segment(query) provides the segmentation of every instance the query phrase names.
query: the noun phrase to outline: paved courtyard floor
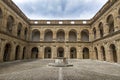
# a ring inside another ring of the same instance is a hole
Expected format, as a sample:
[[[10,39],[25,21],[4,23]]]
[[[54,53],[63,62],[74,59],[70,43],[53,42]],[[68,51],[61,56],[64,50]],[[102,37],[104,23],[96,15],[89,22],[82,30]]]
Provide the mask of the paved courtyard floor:
[[[12,62],[0,63],[0,80],[120,80],[120,64],[111,63],[105,62],[94,60],[69,60],[69,63],[73,64],[75,66],[71,67],[52,67],[48,66],[48,63],[53,62],[55,61],[51,60],[25,60],[23,61],[16,61]]]

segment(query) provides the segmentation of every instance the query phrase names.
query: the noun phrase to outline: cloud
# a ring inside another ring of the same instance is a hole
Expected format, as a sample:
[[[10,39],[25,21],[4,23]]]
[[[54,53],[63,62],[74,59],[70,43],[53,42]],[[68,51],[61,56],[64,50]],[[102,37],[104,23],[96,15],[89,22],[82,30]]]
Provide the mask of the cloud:
[[[71,0],[13,0],[20,8],[28,17],[28,18],[33,19],[89,19],[93,17],[100,9],[108,0],[73,0],[75,1]]]

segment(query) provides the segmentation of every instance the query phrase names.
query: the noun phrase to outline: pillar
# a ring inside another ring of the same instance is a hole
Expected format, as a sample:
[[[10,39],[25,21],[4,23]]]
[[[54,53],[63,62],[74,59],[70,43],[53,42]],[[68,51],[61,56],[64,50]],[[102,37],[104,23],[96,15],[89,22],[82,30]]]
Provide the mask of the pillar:
[[[57,49],[55,44],[53,47],[52,45],[52,59],[56,58],[57,56]]]

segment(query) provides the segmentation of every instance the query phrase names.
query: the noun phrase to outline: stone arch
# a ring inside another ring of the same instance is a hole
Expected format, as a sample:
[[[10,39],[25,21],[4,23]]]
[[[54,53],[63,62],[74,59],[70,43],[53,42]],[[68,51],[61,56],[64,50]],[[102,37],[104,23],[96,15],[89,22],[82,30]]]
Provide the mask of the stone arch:
[[[61,29],[57,31],[57,41],[65,41],[65,34],[64,30]]]
[[[26,52],[26,47],[24,47],[23,50],[22,59],[25,59],[26,55],[25,56]]]
[[[86,46],[84,49],[83,47],[83,59],[89,59],[89,50]]]
[[[96,47],[94,48],[95,52],[95,56],[98,61],[98,51]]]
[[[38,55],[39,51],[37,47],[33,47],[31,51],[31,58],[33,59],[37,59],[38,57]]]
[[[110,48],[110,55],[111,59],[113,62],[117,62],[117,55],[116,46],[113,44],[111,44],[109,48]]]
[[[24,36],[25,40],[27,40],[28,30],[26,27],[24,31]]]
[[[71,47],[73,48],[70,48],[70,58],[77,58],[77,51],[75,47]]]
[[[104,34],[103,25],[103,24],[104,23],[100,22],[98,27],[99,29],[100,37],[102,38]]]
[[[23,23],[18,23],[17,32],[17,36],[20,37],[21,36],[22,24]]]
[[[12,33],[15,21],[13,17],[14,16],[9,15],[7,19],[7,28],[6,29],[8,33]]]
[[[109,33],[113,33],[114,31],[114,18],[112,14],[107,17],[107,21],[109,29]]]
[[[18,44],[16,47],[15,56],[15,60],[19,60],[20,52],[20,46]]]
[[[35,41],[40,41],[40,31],[36,29],[35,28],[32,32],[32,39],[30,40]]]
[[[102,57],[101,55],[102,59],[102,60],[106,61],[106,57],[105,50],[104,46],[101,46],[101,53]]]
[[[94,26],[93,31],[94,39],[96,39],[96,28]]]
[[[44,51],[44,58],[51,58],[52,52],[50,47],[46,47]]]
[[[77,41],[77,31],[75,30],[70,30],[69,35],[69,41]]]
[[[10,61],[10,59],[11,51],[12,47],[10,43],[7,43],[4,48],[4,49],[3,61]]]
[[[52,41],[53,39],[53,34],[52,30],[48,29],[46,31],[45,29],[44,41]]]
[[[64,57],[64,48],[60,47],[57,49],[57,57]]]
[[[81,40],[85,42],[88,42],[89,40],[89,31],[86,29],[85,29],[81,31]]]

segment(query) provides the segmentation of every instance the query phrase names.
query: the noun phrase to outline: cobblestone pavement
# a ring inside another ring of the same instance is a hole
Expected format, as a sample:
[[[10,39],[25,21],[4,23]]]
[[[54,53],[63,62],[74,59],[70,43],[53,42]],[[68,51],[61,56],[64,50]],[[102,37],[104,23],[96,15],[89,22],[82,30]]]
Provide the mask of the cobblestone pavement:
[[[69,63],[73,64],[75,66],[71,67],[50,67],[49,68],[48,63],[55,62],[52,60],[26,60],[22,61],[16,61],[12,62],[0,63],[0,80],[120,80],[120,64],[111,63],[99,61],[93,60],[69,60]]]

